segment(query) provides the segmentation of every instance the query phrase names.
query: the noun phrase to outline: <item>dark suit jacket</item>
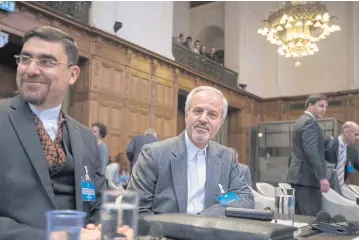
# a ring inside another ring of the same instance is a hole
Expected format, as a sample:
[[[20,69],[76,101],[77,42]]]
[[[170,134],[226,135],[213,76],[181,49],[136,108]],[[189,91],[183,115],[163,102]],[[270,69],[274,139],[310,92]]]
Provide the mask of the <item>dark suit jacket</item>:
[[[128,187],[128,189],[136,191],[140,194],[139,210],[141,215],[168,213],[187,213],[187,197],[188,193],[187,176],[187,154],[185,140],[185,135],[183,132],[181,135],[158,142],[150,144],[144,146],[134,167]],[[254,197],[247,183],[246,178],[236,159],[235,153],[230,149],[210,140],[207,150],[205,194],[204,209],[208,208],[218,203],[216,197],[221,195],[218,184],[222,185],[224,190],[235,191],[241,199],[232,203],[234,207],[250,208],[254,208]]]
[[[322,130],[315,119],[305,112],[294,124],[292,132],[292,137],[293,153],[288,172],[287,179],[289,183],[305,186],[316,187],[320,188],[319,181],[326,178],[326,169],[324,151],[324,136]]]
[[[131,163],[131,170],[136,162],[141,151],[143,146],[150,143],[157,142],[158,140],[157,138],[150,134],[146,135],[140,136],[134,136],[127,148],[126,153],[128,158]]]
[[[336,164],[335,165],[335,167],[337,167],[338,159],[339,145],[339,141],[338,137],[337,137],[333,139],[334,143],[330,146],[328,145],[330,141],[330,139],[326,139],[325,144],[327,146],[325,153],[325,157],[328,162]],[[346,180],[347,179],[349,175],[347,171],[347,168],[349,161],[353,167],[358,171],[359,171],[359,165],[358,152],[355,147],[348,145],[347,150],[347,160],[345,170],[345,175],[344,179]]]
[[[27,104],[20,95],[10,100],[4,100],[0,102],[0,160],[1,164],[0,173],[0,240],[46,239],[46,222],[45,213],[50,210],[55,210],[56,206],[55,197],[49,173],[48,164],[43,152],[39,137],[36,131],[31,110]],[[75,203],[76,209],[87,213],[85,223],[99,223],[100,218],[99,213],[101,201],[100,191],[105,185],[105,179],[101,170],[98,146],[95,137],[87,128],[66,115],[66,126],[68,130],[74,161],[75,193]],[[81,185],[81,176],[85,175],[84,166],[87,166],[91,178],[95,180],[96,192],[96,202],[92,203],[82,201]]]

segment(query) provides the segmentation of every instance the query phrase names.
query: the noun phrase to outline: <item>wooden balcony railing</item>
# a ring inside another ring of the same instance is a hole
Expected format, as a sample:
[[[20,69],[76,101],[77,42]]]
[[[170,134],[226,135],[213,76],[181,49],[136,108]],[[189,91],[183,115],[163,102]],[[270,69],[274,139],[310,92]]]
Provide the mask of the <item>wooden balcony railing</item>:
[[[89,22],[89,11],[91,6],[91,2],[89,1],[37,1],[36,3],[46,7],[52,10],[73,18],[81,22],[81,23],[88,24]]]
[[[197,71],[205,74],[216,79],[219,82],[223,84],[233,88],[238,89],[237,81],[238,77],[238,73],[232,70],[227,68],[220,64],[202,55],[196,53],[186,48],[177,42],[175,38],[173,38],[173,46],[172,51],[176,61],[193,69]]]

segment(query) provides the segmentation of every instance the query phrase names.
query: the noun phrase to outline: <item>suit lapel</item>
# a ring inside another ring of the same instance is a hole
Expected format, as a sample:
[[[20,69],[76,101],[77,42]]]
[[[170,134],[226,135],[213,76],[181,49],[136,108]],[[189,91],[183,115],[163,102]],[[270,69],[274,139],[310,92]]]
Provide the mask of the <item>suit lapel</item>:
[[[20,141],[24,148],[39,178],[40,182],[44,188],[50,200],[56,209],[55,197],[49,173],[48,163],[43,153],[41,144],[40,139],[36,131],[31,110],[26,102],[22,98],[21,96],[17,96],[11,101],[11,105],[14,110],[9,112],[8,115],[18,136]]]
[[[205,195],[205,200],[204,207],[207,208],[213,204],[213,198],[216,198],[219,187],[218,187],[220,175],[219,162],[219,158],[217,157],[218,151],[218,150],[214,145],[212,141],[211,141],[208,146],[207,150],[206,165],[206,174]]]
[[[339,140],[337,136],[334,140],[334,159],[338,160],[336,162],[336,166],[337,166],[339,159],[339,154],[338,156],[339,148]]]
[[[67,115],[66,116],[66,125],[68,130],[73,157],[74,159],[74,171],[75,185],[76,205],[76,209],[79,210],[83,210],[82,191],[81,180],[81,176],[85,175],[84,174],[84,170],[82,166],[84,149],[83,141],[78,127],[73,119]]]
[[[188,190],[187,175],[187,153],[185,145],[185,140],[184,133],[183,133],[177,137],[178,140],[172,152],[173,154],[170,159],[171,171],[172,175],[172,179],[177,200],[179,212],[183,213],[187,213]]]

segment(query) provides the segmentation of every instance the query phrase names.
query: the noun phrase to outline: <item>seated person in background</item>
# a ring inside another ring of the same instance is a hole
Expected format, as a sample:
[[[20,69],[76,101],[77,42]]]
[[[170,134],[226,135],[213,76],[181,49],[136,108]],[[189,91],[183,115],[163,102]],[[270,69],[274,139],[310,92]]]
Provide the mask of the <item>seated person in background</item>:
[[[106,186],[105,176],[101,173],[100,158],[96,139],[89,129],[73,119],[61,110],[62,102],[69,86],[75,84],[81,70],[78,66],[78,48],[73,38],[60,30],[49,26],[35,28],[25,33],[23,40],[24,44],[20,54],[15,57],[18,65],[17,70],[16,81],[20,94],[10,100],[0,101],[0,157],[1,161],[0,176],[0,240],[46,239],[46,212],[52,210],[77,210],[86,212],[85,224],[90,223],[96,224],[100,223],[101,192]],[[95,200],[87,201],[82,199],[82,180],[87,172],[94,183]],[[101,236],[101,232],[97,229],[92,230],[82,229],[82,239],[93,239]]]
[[[200,41],[198,40],[196,40],[193,50],[195,53],[199,54],[200,48]]]
[[[207,53],[207,57],[212,60],[216,62],[219,62],[218,56],[214,53],[216,53],[216,49],[213,47],[211,48],[209,53]]]
[[[206,53],[206,46],[205,45],[201,45],[199,53],[200,55],[204,55],[205,57]]]
[[[182,33],[180,33],[177,39],[176,38],[177,43],[182,44],[185,40],[184,34]]]
[[[196,214],[218,203],[217,198],[221,193],[219,186],[220,183],[224,191],[234,191],[241,199],[234,202],[232,206],[247,208],[254,208],[254,198],[250,190],[237,162],[235,154],[231,149],[212,141],[224,121],[227,114],[228,103],[221,92],[213,87],[202,86],[192,90],[188,95],[185,106],[185,114],[186,130],[176,137],[144,146],[134,167],[128,187],[129,190],[137,191],[140,196],[139,207],[140,215],[168,213],[183,213]]]
[[[339,184],[340,188],[342,188],[348,178],[350,171],[355,168],[359,172],[359,165],[358,152],[353,145],[358,138],[359,140],[359,127],[357,123],[350,121],[346,121],[342,126],[341,134],[339,136],[332,139],[328,138],[325,139],[325,144],[326,148],[325,155],[325,159],[330,163],[334,163]]]
[[[188,36],[186,39],[186,41],[181,44],[186,48],[191,49],[193,48],[193,41],[192,37]]]
[[[126,159],[125,154],[121,151],[116,157],[114,162],[110,164],[106,167],[106,178],[108,179],[110,188],[121,189],[126,189],[127,187],[128,182],[130,178],[130,162]]]

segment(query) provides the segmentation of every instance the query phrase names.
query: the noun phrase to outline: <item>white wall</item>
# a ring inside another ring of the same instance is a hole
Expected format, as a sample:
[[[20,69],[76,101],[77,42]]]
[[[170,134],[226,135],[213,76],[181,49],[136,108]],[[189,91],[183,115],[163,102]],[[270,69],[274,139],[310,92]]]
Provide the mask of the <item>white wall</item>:
[[[239,71],[239,30],[232,31],[235,29],[239,29],[239,16],[238,12],[239,10],[240,2],[234,1],[228,1],[224,3],[225,7],[224,31],[225,35],[224,39],[225,57],[224,62],[227,67],[237,72]]]
[[[173,36],[177,36],[181,33],[183,33],[185,37],[189,36],[190,34],[190,5],[189,1],[174,1],[174,5],[173,24]]]
[[[270,10],[275,10],[278,6],[276,2],[240,2],[238,11],[239,17],[239,52],[238,56],[239,62],[239,69],[235,69],[239,72],[239,82],[243,82],[248,84],[247,90],[262,97],[270,97],[299,95],[323,92],[333,92],[354,89],[359,87],[358,62],[359,56],[358,52],[359,28],[359,12],[358,3],[354,2],[326,2],[329,14],[339,17],[334,22],[340,25],[343,30],[331,34],[327,39],[323,40],[318,43],[319,52],[312,56],[309,56],[301,59],[302,65],[300,68],[295,68],[293,59],[287,59],[281,56],[276,53],[277,47],[271,44],[262,36],[256,33],[257,29],[263,26],[260,20],[268,17]],[[228,40],[226,47],[226,54],[235,52],[236,46]],[[226,56],[226,61],[231,66],[236,66],[235,56]],[[226,32],[230,30],[235,37],[234,29],[230,27],[226,27]]]
[[[141,46],[171,59],[174,59],[172,53],[173,20],[173,1],[163,2],[129,2],[125,1],[105,2],[94,1],[92,4],[90,18],[90,22],[93,26],[110,33],[114,35],[113,26],[115,21],[119,21],[123,23],[122,29],[119,30],[116,35],[126,40]]]
[[[215,2],[189,9],[188,2],[101,2],[93,1],[92,5],[91,24],[113,34],[113,24],[116,20],[123,22],[124,26],[118,33],[120,37],[140,45],[148,49],[173,59],[172,54],[172,37],[180,32],[199,40],[209,46],[214,45],[219,49],[225,49],[225,65],[239,73],[239,82],[248,84],[247,91],[263,97],[291,96],[322,92],[342,91],[359,88],[359,2],[326,2],[329,14],[339,18],[333,21],[343,29],[332,34],[326,39],[318,43],[319,52],[312,56],[302,58],[302,64],[301,68],[294,68],[294,59],[287,59],[276,54],[277,46],[270,44],[265,38],[257,33],[257,29],[263,26],[262,20],[268,17],[270,11],[275,11],[283,3],[279,2]]]

